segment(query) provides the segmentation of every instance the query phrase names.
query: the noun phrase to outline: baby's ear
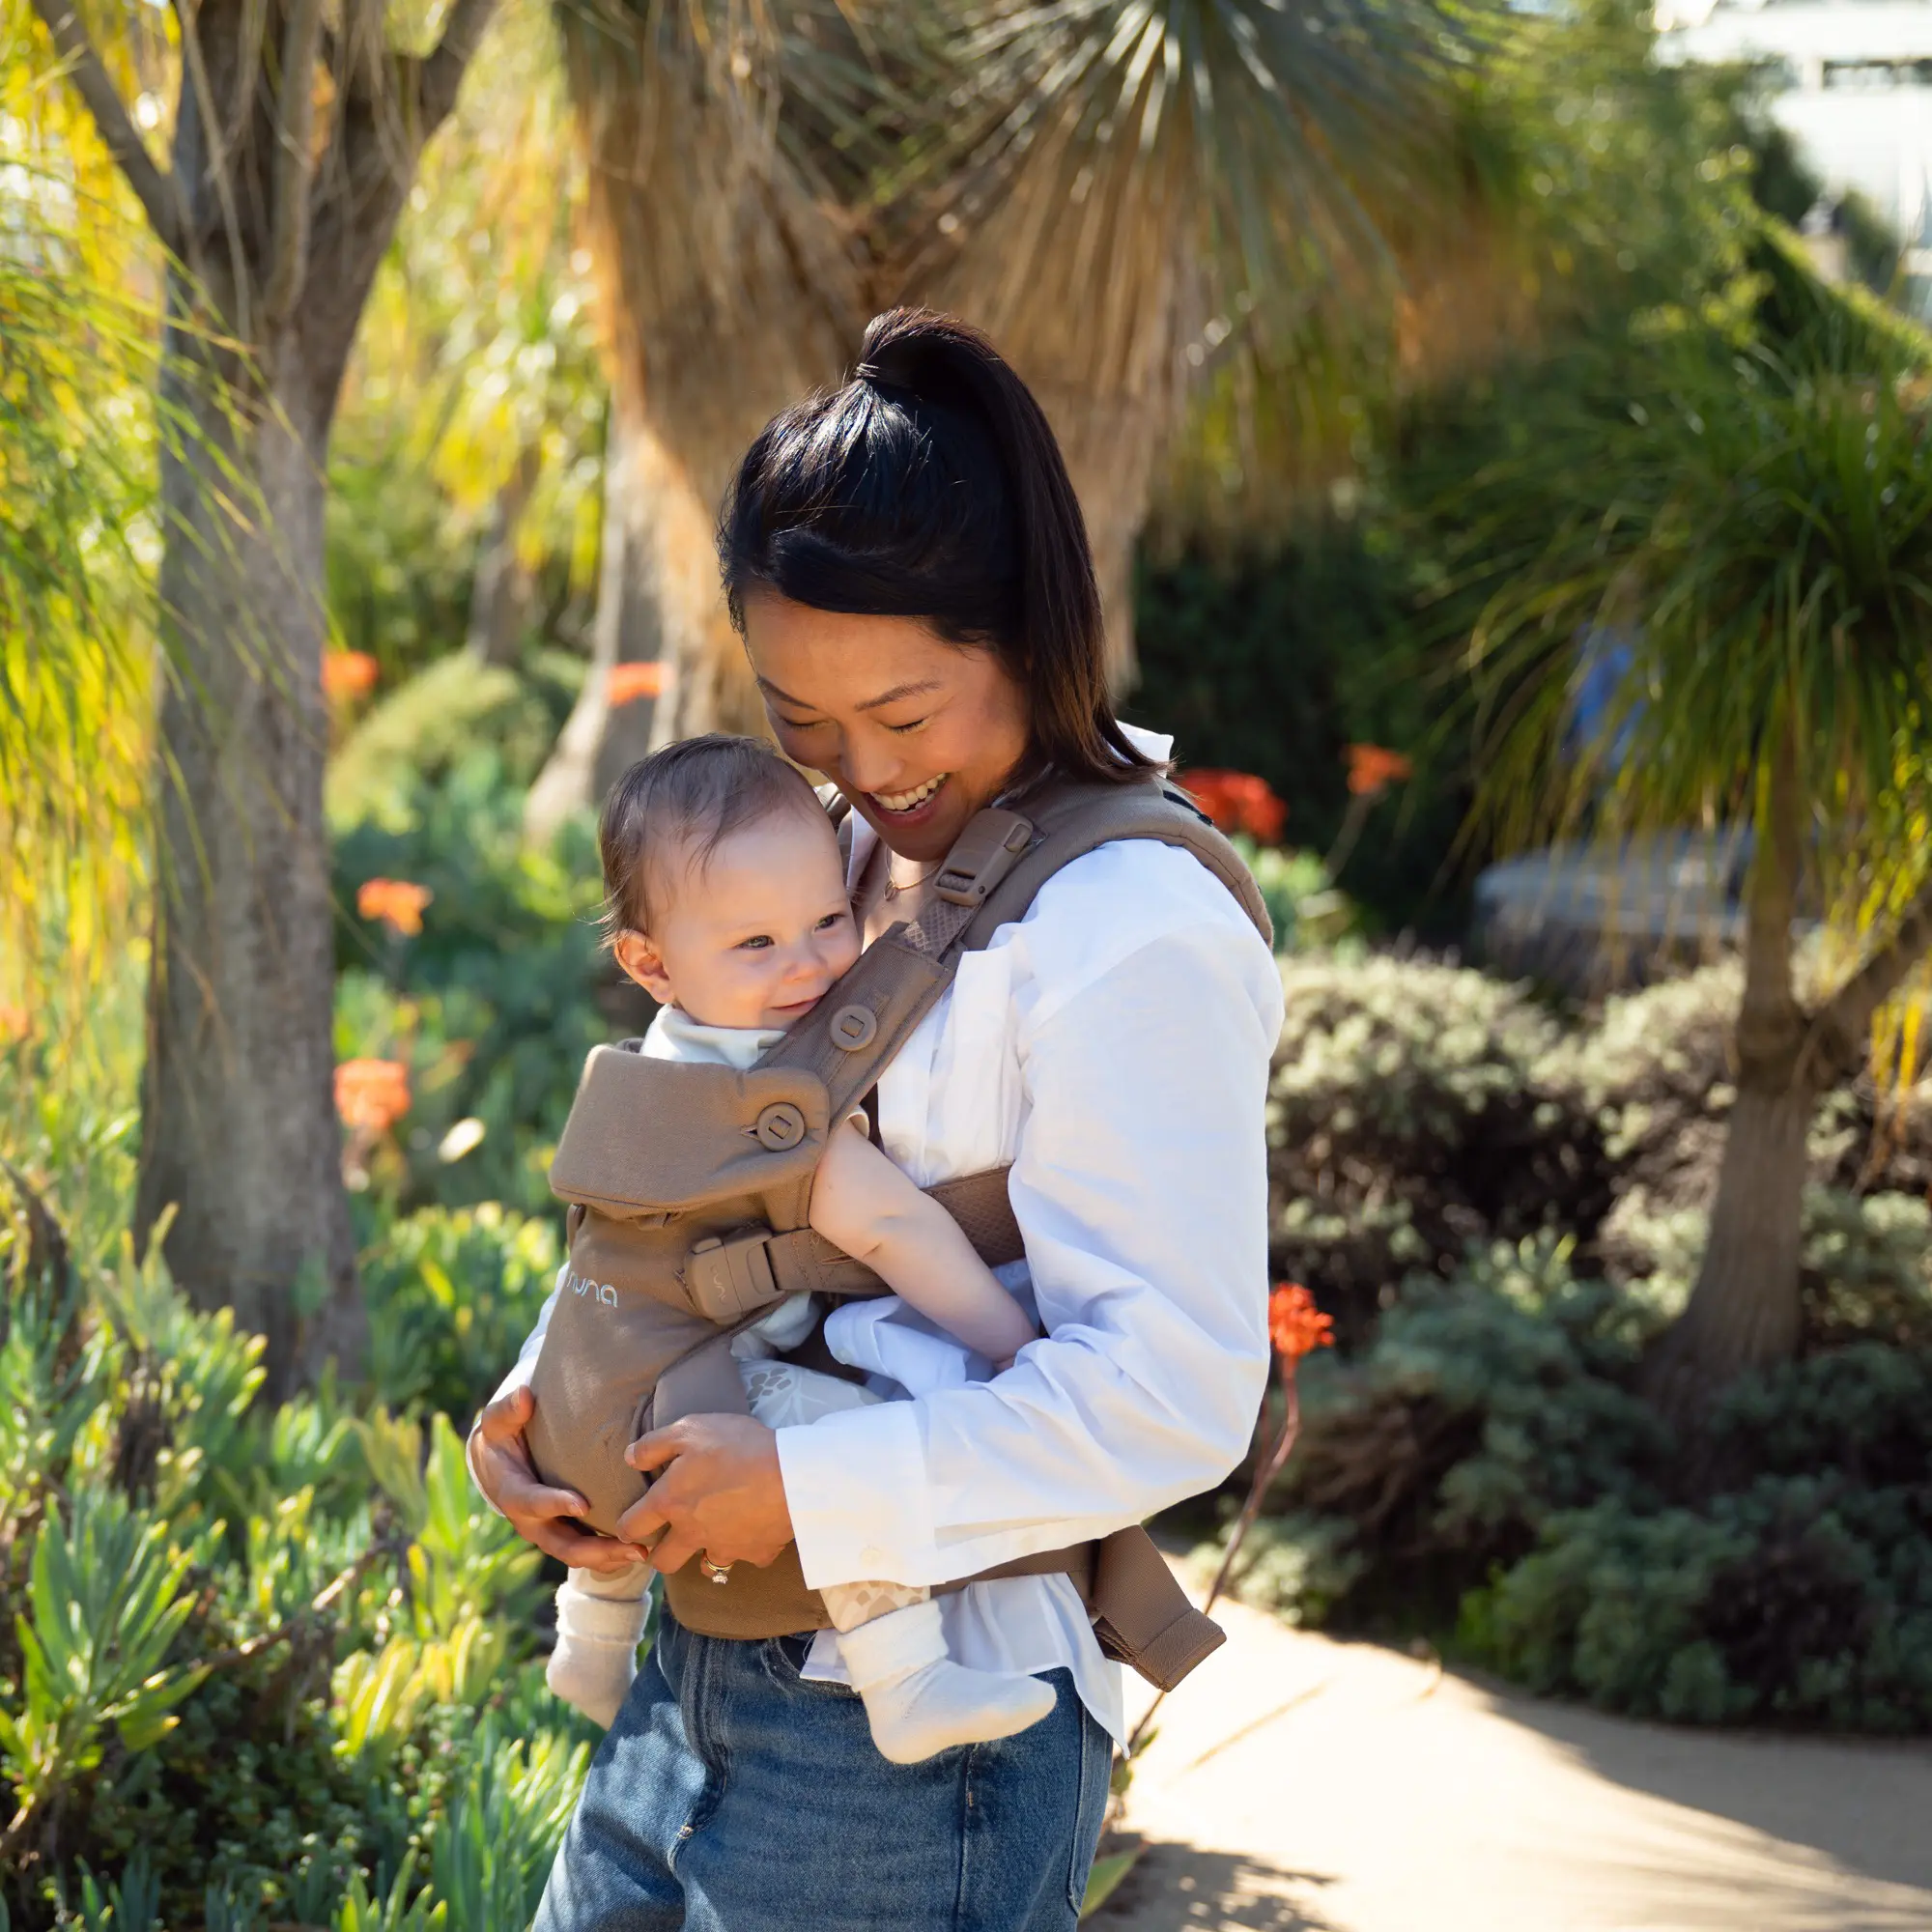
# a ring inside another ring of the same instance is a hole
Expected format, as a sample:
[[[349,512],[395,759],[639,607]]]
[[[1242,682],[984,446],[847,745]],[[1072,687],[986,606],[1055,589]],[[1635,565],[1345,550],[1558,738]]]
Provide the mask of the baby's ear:
[[[671,988],[660,950],[646,933],[627,928],[618,932],[611,941],[612,953],[622,971],[662,1005],[672,1004]]]

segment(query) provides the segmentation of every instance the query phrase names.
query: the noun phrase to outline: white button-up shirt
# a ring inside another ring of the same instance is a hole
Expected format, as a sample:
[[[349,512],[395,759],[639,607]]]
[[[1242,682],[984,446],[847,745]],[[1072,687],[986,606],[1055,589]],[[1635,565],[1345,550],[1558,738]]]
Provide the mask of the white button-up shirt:
[[[960,960],[955,979],[880,1078],[880,1131],[887,1151],[921,1185],[1010,1163],[1009,1192],[1028,1260],[1001,1276],[1034,1300],[1043,1333],[999,1377],[778,1431],[778,1449],[805,1578],[811,1587],[879,1578],[934,1585],[1038,1551],[1103,1536],[1219,1483],[1245,1453],[1268,1371],[1264,1093],[1282,1016],[1282,983],[1269,952],[1225,886],[1183,849],[1126,839],[1083,855],[1047,882],[1025,917]],[[1066,1666],[1087,1708],[1119,1740],[1123,1732],[1120,1669],[1102,1657],[1070,1579],[1044,1576],[974,1585],[941,1599],[952,1655],[967,1666],[1037,1672]],[[834,1634],[820,1634],[807,1674],[842,1680]],[[547,1305],[504,1389],[528,1379],[550,1311]],[[853,841],[855,879],[874,836],[862,823]]]

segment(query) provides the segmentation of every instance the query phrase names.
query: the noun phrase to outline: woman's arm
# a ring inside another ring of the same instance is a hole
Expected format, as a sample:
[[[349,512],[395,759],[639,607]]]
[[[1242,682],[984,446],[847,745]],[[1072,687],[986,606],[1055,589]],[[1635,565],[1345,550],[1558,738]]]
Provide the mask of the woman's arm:
[[[1009,1186],[1046,1334],[993,1382],[855,1411],[778,1433],[778,1454],[807,1581],[815,1586],[876,1577],[933,1584],[1062,1544],[1109,1533],[1220,1481],[1245,1452],[1266,1374],[1266,1183],[1264,1115],[1268,1062],[1281,1018],[1279,976],[1256,935],[1211,908],[1208,916],[1161,932],[1054,1005],[1049,979],[1022,1019],[1018,1043],[1026,1102]]]

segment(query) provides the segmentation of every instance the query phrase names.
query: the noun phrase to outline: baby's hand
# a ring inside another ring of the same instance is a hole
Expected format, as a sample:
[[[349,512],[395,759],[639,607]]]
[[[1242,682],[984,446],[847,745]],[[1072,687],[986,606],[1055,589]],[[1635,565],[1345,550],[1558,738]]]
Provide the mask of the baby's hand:
[[[918,1214],[925,1199],[912,1181],[848,1120],[832,1133],[815,1174],[809,1218],[810,1227],[853,1258],[865,1260],[907,1214]]]

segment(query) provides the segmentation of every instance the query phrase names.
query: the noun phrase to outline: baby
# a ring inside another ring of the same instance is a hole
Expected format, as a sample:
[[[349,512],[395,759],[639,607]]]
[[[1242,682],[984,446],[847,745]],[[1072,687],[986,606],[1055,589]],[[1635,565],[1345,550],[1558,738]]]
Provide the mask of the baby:
[[[861,943],[833,825],[805,779],[768,747],[750,739],[710,736],[678,743],[634,765],[611,791],[600,830],[611,949],[622,970],[662,1004],[642,1045],[647,1057],[750,1065],[810,1011],[857,958]],[[974,1353],[1004,1367],[1037,1331],[954,1222],[869,1142],[863,1111],[833,1131],[813,1180],[810,1226],[878,1274],[900,1297]],[[888,1760],[912,1764],[950,1747],[1009,1736],[1037,1721],[1054,1706],[1054,1690],[1030,1675],[966,1669],[947,1656],[939,1607],[926,1589],[875,1580],[823,1590],[849,1677],[865,1702],[873,1740]],[[552,1690],[597,1721],[611,1724],[628,1692],[645,1614],[649,1567],[638,1563],[613,1574],[575,1569],[557,1594],[557,1642],[547,1671]],[[782,1302],[732,1342],[753,1416],[776,1428],[880,1400],[863,1385],[777,1359],[810,1335],[820,1311],[805,1293]]]

